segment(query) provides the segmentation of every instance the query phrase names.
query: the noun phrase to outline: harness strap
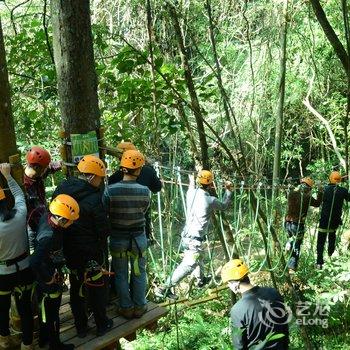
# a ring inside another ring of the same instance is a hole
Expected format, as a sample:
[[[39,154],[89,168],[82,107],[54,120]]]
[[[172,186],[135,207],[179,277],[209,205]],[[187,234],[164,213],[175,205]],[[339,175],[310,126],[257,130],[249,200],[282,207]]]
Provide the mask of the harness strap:
[[[131,251],[111,251],[112,258],[113,257],[117,258],[126,259],[133,258],[134,260],[133,265],[133,269],[135,276],[139,276],[141,275],[139,267],[139,257],[144,257],[146,256],[146,252],[141,252],[140,250],[139,254],[135,253]]]
[[[8,295],[12,293],[12,291],[0,291],[0,296]]]
[[[331,233],[337,231],[334,229],[328,229],[318,228],[318,231],[322,233]]]
[[[44,296],[41,302],[41,310],[42,322],[45,323],[46,323],[46,319],[45,304],[45,300],[48,298],[53,299],[57,298],[61,296],[62,292],[58,291],[59,292],[51,293],[44,293]]]

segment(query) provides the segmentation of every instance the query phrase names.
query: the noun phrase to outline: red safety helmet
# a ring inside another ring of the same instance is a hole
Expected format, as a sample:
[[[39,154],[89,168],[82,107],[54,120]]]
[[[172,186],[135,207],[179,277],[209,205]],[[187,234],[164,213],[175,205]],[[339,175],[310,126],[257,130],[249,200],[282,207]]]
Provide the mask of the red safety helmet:
[[[37,146],[33,146],[27,153],[26,156],[26,160],[29,165],[33,165],[37,164],[41,166],[42,167],[47,167],[51,161],[51,157],[48,151],[41,147]]]

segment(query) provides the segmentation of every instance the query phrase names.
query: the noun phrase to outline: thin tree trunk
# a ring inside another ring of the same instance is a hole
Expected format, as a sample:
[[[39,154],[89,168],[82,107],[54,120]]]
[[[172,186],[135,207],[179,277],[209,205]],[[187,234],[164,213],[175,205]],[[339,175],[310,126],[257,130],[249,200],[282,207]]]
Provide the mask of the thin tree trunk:
[[[347,75],[347,105],[346,112],[344,118],[344,140],[345,154],[345,158],[346,174],[349,175],[349,157],[348,134],[349,119],[350,107],[350,75]],[[342,9],[344,24],[345,31],[346,47],[348,63],[347,67],[350,67],[350,61],[349,63],[350,55],[349,57],[350,51],[350,33],[349,22],[347,2],[346,0],[342,0]]]
[[[287,42],[288,20],[288,0],[285,0],[284,5],[283,24],[283,28],[281,38],[281,47],[282,51],[280,63],[280,70],[279,93],[279,98],[276,119],[275,142],[275,146],[273,172],[273,180],[272,203],[274,204],[275,199],[278,195],[277,187],[280,183],[281,149],[283,134],[283,117],[284,111],[285,89],[286,65],[286,59],[287,61],[286,52]]]
[[[191,101],[192,110],[193,110],[197,126],[201,150],[201,162],[204,169],[209,169],[208,144],[207,144],[203,120],[204,119],[199,102],[198,98],[193,81],[192,72],[189,64],[188,53],[186,49],[176,10],[170,3],[169,5],[169,9],[172,20],[173,20],[174,28],[181,56],[182,64],[184,70],[185,78]]]
[[[210,41],[212,46],[212,50],[216,69],[215,74],[216,75],[219,89],[223,103],[224,110],[227,122],[229,124],[232,134],[236,136],[238,140],[238,145],[240,150],[243,158],[245,164],[244,150],[243,152],[243,145],[238,127],[238,124],[232,109],[228,101],[228,97],[223,84],[221,71],[222,71],[217,52],[215,36],[214,31],[214,27],[212,13],[211,2],[210,0],[206,0],[206,7],[208,15],[209,23]],[[235,132],[231,119],[230,114],[230,109],[237,128],[237,132]]]

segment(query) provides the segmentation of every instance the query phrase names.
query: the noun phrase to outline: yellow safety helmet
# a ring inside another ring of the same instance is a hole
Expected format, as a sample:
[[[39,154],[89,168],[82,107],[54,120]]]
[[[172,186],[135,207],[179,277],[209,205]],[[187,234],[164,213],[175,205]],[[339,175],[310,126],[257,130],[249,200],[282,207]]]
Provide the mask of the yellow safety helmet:
[[[70,196],[65,194],[60,194],[54,198],[50,204],[49,208],[50,212],[54,215],[60,216],[70,221],[78,220],[79,216],[79,206],[76,200]]]
[[[208,170],[202,170],[198,173],[197,178],[197,182],[200,184],[204,185],[208,185],[212,183],[214,179],[212,172]]]
[[[242,279],[244,277],[249,273],[249,270],[246,264],[240,259],[233,259],[226,263],[223,267],[221,271],[221,275],[222,281],[223,283],[227,283],[229,281],[233,280],[237,281]]]
[[[120,142],[117,146],[117,150],[122,153],[128,150],[137,150],[137,149],[133,143],[128,141],[124,141]]]
[[[2,200],[6,198],[4,190],[0,187],[0,200]]]
[[[336,171],[332,171],[330,175],[329,176],[329,181],[331,184],[335,184],[340,183],[342,178],[340,172]]]
[[[141,167],[145,164],[145,160],[144,157],[139,151],[135,150],[128,150],[123,153],[120,163],[120,166],[129,169],[136,169]]]
[[[81,173],[92,174],[102,177],[106,176],[106,168],[102,160],[99,158],[93,155],[87,155],[82,158],[78,164],[77,168]]]
[[[314,186],[314,182],[312,178],[310,177],[305,177],[301,179],[300,182],[303,183],[307,184],[308,186],[312,188]]]

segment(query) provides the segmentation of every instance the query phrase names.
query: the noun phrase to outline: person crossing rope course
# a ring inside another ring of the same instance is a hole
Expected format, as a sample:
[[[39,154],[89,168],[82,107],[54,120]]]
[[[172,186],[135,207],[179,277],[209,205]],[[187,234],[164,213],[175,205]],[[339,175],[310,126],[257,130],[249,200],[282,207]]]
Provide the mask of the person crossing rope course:
[[[300,180],[300,186],[295,189],[290,191],[288,195],[288,203],[287,212],[284,225],[289,237],[286,246],[286,250],[287,252],[291,251],[291,255],[288,264],[289,271],[293,272],[297,269],[299,257],[305,231],[305,222],[309,206],[319,207],[322,200],[323,191],[319,189],[316,200],[312,195],[312,188],[314,185],[314,181],[309,177],[305,177]]]
[[[328,256],[331,257],[335,251],[336,243],[336,231],[342,223],[342,212],[344,201],[350,201],[350,193],[346,188],[339,186],[339,185],[342,180],[341,174],[337,171],[333,171],[329,176],[329,184],[324,189],[324,193],[322,201],[321,215],[320,217],[317,241],[317,254],[316,269],[322,269],[324,262],[323,255],[326,241],[328,236]]]
[[[226,210],[229,206],[231,200],[233,183],[227,181],[225,184],[226,191],[222,202],[215,197],[210,195],[209,192],[213,185],[214,178],[212,172],[208,170],[203,170],[198,173],[197,180],[198,187],[195,187],[194,176],[190,174],[189,178],[190,182],[188,191],[186,195],[186,201],[187,213],[185,226],[181,234],[184,251],[183,259],[172,274],[169,276],[164,285],[156,288],[155,295],[161,298],[169,297],[173,299],[177,298],[171,289],[175,286],[185,277],[193,273],[196,279],[196,286],[201,287],[210,282],[212,276],[204,276],[203,265],[203,245],[209,224],[211,215],[217,210]]]

